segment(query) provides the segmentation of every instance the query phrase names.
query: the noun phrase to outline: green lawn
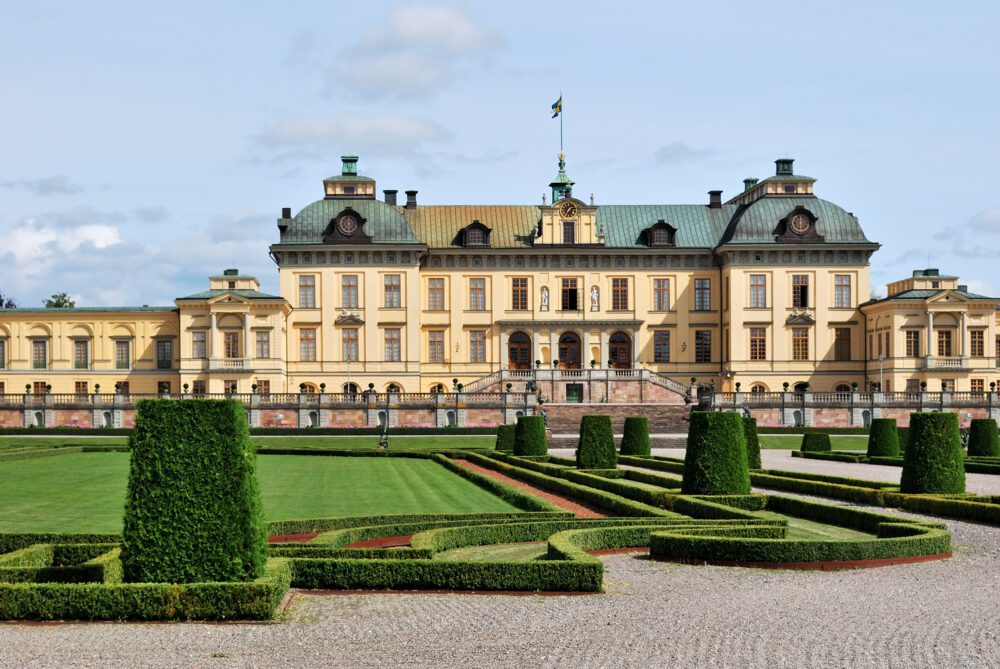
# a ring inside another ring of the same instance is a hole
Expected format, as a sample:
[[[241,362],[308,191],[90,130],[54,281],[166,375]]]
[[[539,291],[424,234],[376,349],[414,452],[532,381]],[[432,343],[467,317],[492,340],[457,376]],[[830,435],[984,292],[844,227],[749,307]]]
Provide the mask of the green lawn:
[[[802,435],[788,435],[760,434],[759,438],[762,449],[773,449],[798,450],[802,440]],[[830,435],[833,450],[867,450],[868,435]]]
[[[288,448],[376,449],[379,440],[379,436],[284,436],[268,437],[258,436],[251,439],[257,447]],[[405,450],[459,449],[466,448],[492,448],[495,443],[495,436],[486,435],[393,436],[390,431],[390,449]],[[9,436],[0,438],[0,450],[29,446],[38,447],[49,447],[65,445],[78,446],[93,446],[126,445],[128,437],[82,437],[68,436],[34,437]]]
[[[548,542],[536,542],[514,543],[461,547],[444,551],[436,555],[435,559],[446,561],[511,561],[520,562],[545,559],[548,551]]]
[[[268,520],[355,515],[410,513],[463,513],[514,512],[518,509],[431,461],[405,458],[367,458],[263,455],[258,458],[260,484],[265,516]],[[86,532],[107,533],[120,531],[130,457],[125,453],[73,453],[53,457],[0,463],[0,532]]]

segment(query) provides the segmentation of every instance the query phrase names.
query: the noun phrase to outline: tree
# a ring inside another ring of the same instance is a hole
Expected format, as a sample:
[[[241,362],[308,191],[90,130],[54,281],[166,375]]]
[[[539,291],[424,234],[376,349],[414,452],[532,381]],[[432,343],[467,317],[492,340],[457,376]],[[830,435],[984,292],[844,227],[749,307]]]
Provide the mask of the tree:
[[[14,299],[8,296],[3,295],[0,291],[0,309],[16,308],[17,306]]]
[[[51,298],[43,300],[44,308],[75,308],[75,302],[67,293],[63,292],[64,293],[53,294]]]

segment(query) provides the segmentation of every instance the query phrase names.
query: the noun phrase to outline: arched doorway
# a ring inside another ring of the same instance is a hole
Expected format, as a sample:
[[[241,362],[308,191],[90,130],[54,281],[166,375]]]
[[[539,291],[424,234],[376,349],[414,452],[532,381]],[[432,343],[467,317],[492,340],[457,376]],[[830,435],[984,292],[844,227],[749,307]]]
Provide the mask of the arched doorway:
[[[560,367],[564,369],[581,369],[582,345],[579,335],[573,332],[565,332],[559,337],[558,352],[558,359],[560,363]]]
[[[799,382],[794,385],[793,390],[796,393],[803,393],[808,392],[808,383],[804,382]]]
[[[510,335],[508,342],[508,357],[510,369],[531,369],[531,340],[530,336],[523,332],[519,331]]]
[[[632,367],[632,341],[629,335],[620,331],[612,334],[609,340],[609,360],[614,368],[619,369],[628,369]]]

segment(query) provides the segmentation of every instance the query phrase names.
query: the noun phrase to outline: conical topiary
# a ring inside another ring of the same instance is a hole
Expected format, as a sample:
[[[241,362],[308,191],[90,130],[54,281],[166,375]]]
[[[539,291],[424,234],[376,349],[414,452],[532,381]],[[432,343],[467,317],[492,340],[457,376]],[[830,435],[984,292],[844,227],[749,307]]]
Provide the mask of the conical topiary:
[[[998,430],[996,421],[992,419],[975,419],[971,421],[968,445],[968,455],[982,457],[1000,457],[1000,434]]]
[[[623,435],[620,451],[621,455],[638,456],[643,457],[651,455],[651,447],[647,417],[626,417],[624,422]]]
[[[613,431],[610,416],[590,415],[582,418],[581,422],[579,440],[576,456],[577,468],[582,469],[613,469],[617,467],[617,453],[615,449]]]
[[[832,450],[831,441],[829,435],[825,433],[816,433],[808,432],[804,434],[800,447],[800,451],[805,452],[829,452]]]
[[[898,432],[896,420],[892,418],[876,418],[871,422],[867,451],[867,457],[880,456],[896,457],[900,453]]]
[[[547,455],[547,441],[543,416],[520,416],[515,428],[514,455]]]
[[[716,495],[748,495],[751,489],[747,459],[745,435],[741,417],[733,412],[707,412],[693,411],[690,415],[690,423],[684,467],[682,489],[683,494]]]
[[[757,432],[757,428],[756,419],[752,417],[744,417],[743,420],[747,454],[748,465],[750,469],[761,469],[762,465],[759,438]]]
[[[915,494],[957,494],[965,491],[965,479],[964,462],[957,414],[949,412],[911,413],[908,444],[904,453],[900,489],[902,493]]]
[[[514,449],[515,429],[515,425],[499,425],[498,427],[495,448],[496,451],[512,452]]]

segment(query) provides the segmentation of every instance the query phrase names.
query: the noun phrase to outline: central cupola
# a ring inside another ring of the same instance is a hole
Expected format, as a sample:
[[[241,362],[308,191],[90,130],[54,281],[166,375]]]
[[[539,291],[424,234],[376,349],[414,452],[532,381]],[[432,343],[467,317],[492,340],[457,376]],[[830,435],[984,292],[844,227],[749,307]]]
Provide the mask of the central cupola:
[[[558,201],[572,196],[572,188],[574,183],[567,175],[565,169],[565,155],[561,150],[558,157],[558,163],[559,169],[556,178],[550,185],[552,192],[552,202],[554,203]]]
[[[357,170],[358,156],[354,155],[342,155],[342,171],[340,175],[332,176],[324,180],[324,198],[329,199],[375,199],[375,180],[359,175]]]

